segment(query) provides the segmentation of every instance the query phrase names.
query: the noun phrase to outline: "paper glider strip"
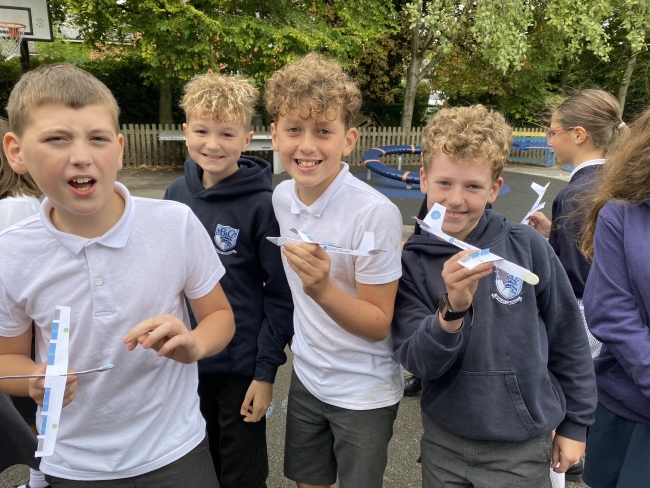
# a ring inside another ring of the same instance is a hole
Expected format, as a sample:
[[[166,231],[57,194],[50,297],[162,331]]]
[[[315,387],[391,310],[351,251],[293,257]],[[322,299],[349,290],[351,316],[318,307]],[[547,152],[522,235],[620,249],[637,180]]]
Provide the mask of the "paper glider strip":
[[[71,311],[70,307],[56,306],[52,327],[45,379],[45,392],[41,414],[41,426],[37,437],[38,445],[35,457],[52,456],[56,440],[67,378],[69,337],[70,331],[70,317]]]
[[[331,253],[344,254],[358,256],[372,256],[386,251],[382,249],[374,249],[374,232],[364,232],[364,236],[359,246],[356,250],[352,250],[343,248],[330,243],[321,243],[317,242],[309,235],[292,227],[291,231],[298,235],[301,239],[297,239],[282,237],[267,237],[267,240],[278,246],[283,246],[286,242],[296,243],[308,243],[318,245],[326,251]]]
[[[442,231],[442,225],[446,212],[446,208],[442,205],[435,203],[423,221],[414,217],[422,229],[429,233],[462,249],[476,251],[469,256],[458,261],[460,264],[469,269],[473,269],[480,264],[489,262],[493,262],[494,266],[513,276],[521,279],[527,283],[534,285],[538,284],[539,280],[538,276],[526,269],[520,266],[492,253],[487,249],[482,250],[476,247],[454,238],[448,235]]]

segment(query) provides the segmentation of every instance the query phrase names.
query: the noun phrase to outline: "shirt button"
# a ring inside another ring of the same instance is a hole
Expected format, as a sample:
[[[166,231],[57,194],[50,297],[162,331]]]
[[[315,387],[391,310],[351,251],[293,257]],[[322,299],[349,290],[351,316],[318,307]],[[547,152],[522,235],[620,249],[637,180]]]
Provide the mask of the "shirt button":
[[[304,209],[300,211],[300,214],[305,217],[309,215],[309,212],[305,209]]]
[[[95,279],[95,283],[97,286],[101,286],[103,284],[103,280],[101,278],[97,278]]]
[[[93,251],[97,249],[97,245],[96,244],[92,244],[90,247],[90,251],[91,250]]]

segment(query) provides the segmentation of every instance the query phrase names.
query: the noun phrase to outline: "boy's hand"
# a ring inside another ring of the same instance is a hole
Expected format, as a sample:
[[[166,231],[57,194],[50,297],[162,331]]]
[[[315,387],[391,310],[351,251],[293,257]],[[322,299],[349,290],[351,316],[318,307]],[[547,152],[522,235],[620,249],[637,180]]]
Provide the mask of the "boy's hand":
[[[330,282],[329,276],[331,260],[329,254],[316,244],[309,244],[305,243],[295,244],[288,242],[283,246],[283,252],[287,259],[288,264],[296,273],[300,278],[303,283],[303,289],[305,293],[313,299],[317,301],[317,297],[324,292]]]
[[[263,381],[253,380],[247,391],[240,413],[244,418],[244,422],[253,423],[260,421],[265,414],[271,402],[273,393],[273,384],[269,382]]]
[[[39,406],[43,405],[44,394],[45,390],[44,384],[45,382],[45,378],[29,378],[29,395]],[[79,376],[75,375],[68,375],[67,377],[62,406],[64,407],[71,403],[76,395]],[[37,369],[29,374],[36,375],[46,375],[47,362],[42,364],[38,365]],[[69,373],[73,371],[68,368]]]
[[[550,220],[540,211],[534,213],[529,217],[529,221],[528,225],[534,228],[547,239],[549,238],[552,224]]]
[[[129,351],[133,351],[139,343],[145,349],[154,349],[157,354],[182,363],[189,364],[199,359],[199,351],[193,335],[181,320],[168,314],[163,316],[150,318],[136,325],[122,338],[122,342],[126,344]]]
[[[479,280],[491,273],[493,263],[483,263],[470,270],[458,263],[465,255],[470,255],[473,251],[464,251],[453,256],[443,265],[442,276],[446,286],[449,302],[453,310],[458,311],[467,309],[472,304],[473,296],[476,291]]]
[[[579,460],[585,452],[586,443],[569,439],[560,435],[556,434],[553,439],[552,458],[552,462],[551,466],[554,472],[559,473],[564,473]]]

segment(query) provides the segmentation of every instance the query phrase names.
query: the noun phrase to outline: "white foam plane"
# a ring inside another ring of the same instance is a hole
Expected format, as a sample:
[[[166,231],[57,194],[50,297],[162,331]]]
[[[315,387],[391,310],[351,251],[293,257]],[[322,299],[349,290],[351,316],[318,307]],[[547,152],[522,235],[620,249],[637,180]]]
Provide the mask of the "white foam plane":
[[[283,246],[286,242],[296,243],[308,243],[318,245],[326,251],[331,253],[344,254],[356,256],[372,256],[386,251],[382,249],[374,249],[374,232],[364,232],[364,236],[359,246],[356,250],[346,249],[330,243],[321,243],[317,242],[308,234],[292,227],[291,231],[297,235],[299,239],[280,237],[267,237],[267,240],[278,246]]]
[[[529,223],[530,217],[532,214],[544,208],[545,203],[540,203],[550,183],[550,182],[543,186],[539,185],[532,181],[531,188],[538,194],[538,198],[531,209],[524,218],[521,223],[526,225]]]
[[[429,233],[462,249],[474,251],[471,255],[466,256],[462,259],[458,261],[461,265],[469,269],[473,269],[480,264],[489,262],[493,262],[494,266],[532,285],[538,284],[539,280],[538,276],[526,269],[501,257],[490,252],[489,249],[480,249],[448,235],[442,231],[442,226],[446,212],[445,206],[435,203],[423,221],[414,217],[422,229]]]

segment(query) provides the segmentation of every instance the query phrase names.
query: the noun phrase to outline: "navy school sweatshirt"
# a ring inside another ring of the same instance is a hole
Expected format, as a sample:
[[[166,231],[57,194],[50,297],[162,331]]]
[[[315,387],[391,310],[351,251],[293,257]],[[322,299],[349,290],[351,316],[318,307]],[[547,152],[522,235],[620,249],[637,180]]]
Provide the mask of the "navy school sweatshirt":
[[[252,156],[243,156],[238,160],[239,168],[235,173],[209,188],[204,188],[201,182],[203,171],[192,159],[185,162],[185,175],[171,183],[163,198],[187,204],[203,224],[213,241],[226,272],[220,282],[234,312],[236,329],[234,337],[227,347],[217,355],[199,360],[200,374],[228,374],[270,382],[274,381],[278,367],[286,362],[285,346],[293,337],[293,302],[281,259],[280,248],[267,241],[266,236],[279,236],[279,227],[272,208],[272,185],[271,166],[266,160]],[[197,325],[190,310],[192,328]]]
[[[585,286],[591,265],[579,250],[577,242],[581,236],[585,216],[580,210],[586,199],[592,196],[596,190],[602,165],[591,165],[579,169],[573,176],[566,187],[560,191],[553,202],[552,213],[552,219],[553,223],[548,242],[555,251],[567,274],[576,298],[582,298]]]
[[[507,222],[504,217],[486,209],[477,226],[467,238],[467,242],[481,248],[488,248],[496,254],[536,272],[540,279],[539,285],[532,286],[497,269],[479,282],[473,301],[474,311],[472,324],[468,314],[459,333],[448,333],[441,328],[437,314],[439,297],[447,291],[441,273],[444,263],[460,251],[457,247],[426,235],[413,235],[405,245],[402,256],[403,274],[398,288],[392,329],[396,359],[409,371],[423,379],[422,410],[435,423],[453,434],[477,440],[520,441],[556,430],[558,434],[579,441],[585,441],[587,426],[593,423],[596,404],[596,386],[589,346],[581,315],[565,272],[553,250],[542,236],[531,227]]]

